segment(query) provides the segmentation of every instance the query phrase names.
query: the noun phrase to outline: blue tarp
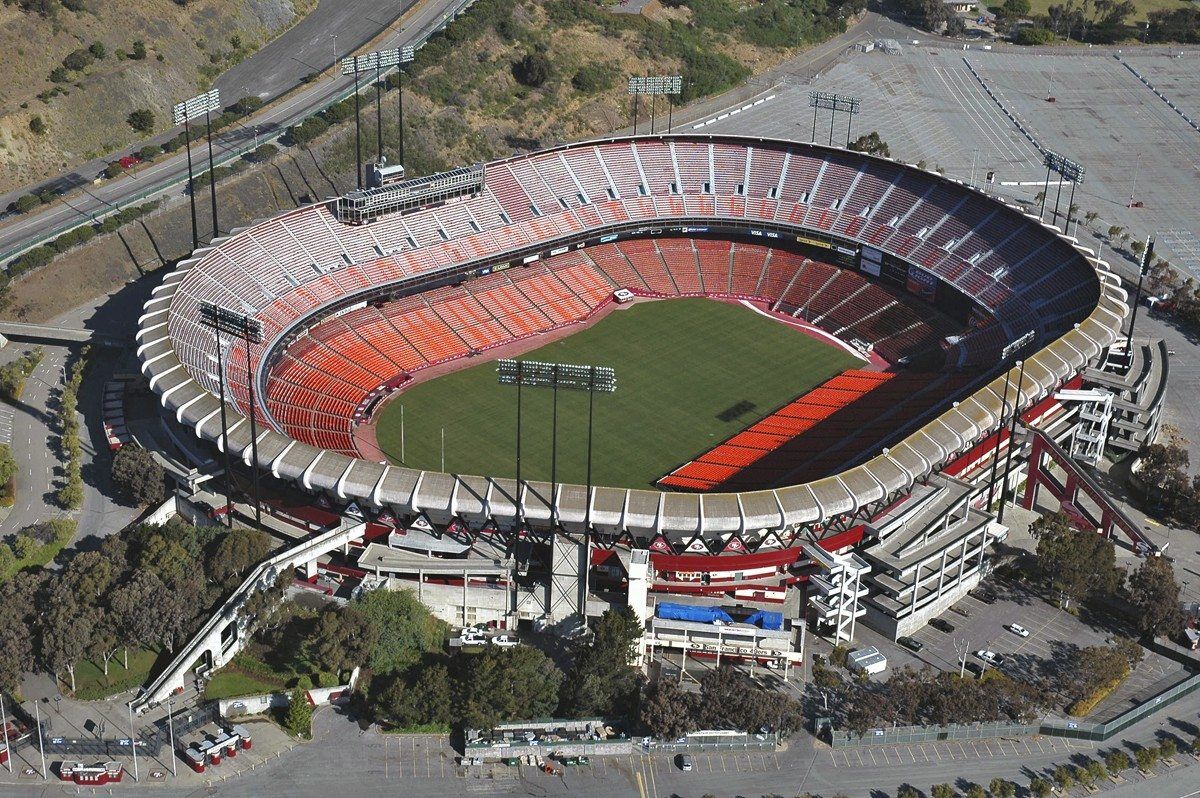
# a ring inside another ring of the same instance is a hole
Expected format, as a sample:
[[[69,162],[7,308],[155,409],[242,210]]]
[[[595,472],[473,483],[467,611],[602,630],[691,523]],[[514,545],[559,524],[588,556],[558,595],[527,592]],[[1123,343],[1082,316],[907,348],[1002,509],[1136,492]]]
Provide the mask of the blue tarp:
[[[783,626],[783,614],[778,612],[763,611],[761,610],[754,613],[746,619],[745,623],[756,625],[763,629],[777,631],[782,630]]]
[[[703,623],[712,623],[719,621],[726,623],[733,623],[731,616],[719,607],[697,606],[672,603],[659,603],[656,608],[656,617],[671,620],[682,620]]]

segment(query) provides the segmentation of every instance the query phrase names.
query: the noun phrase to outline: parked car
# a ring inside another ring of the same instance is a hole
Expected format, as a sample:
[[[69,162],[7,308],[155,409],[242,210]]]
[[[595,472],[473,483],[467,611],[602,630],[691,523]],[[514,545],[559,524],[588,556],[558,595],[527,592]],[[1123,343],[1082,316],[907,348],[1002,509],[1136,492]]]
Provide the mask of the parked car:
[[[680,754],[678,758],[678,763],[681,770],[685,772],[689,772],[693,770],[693,761],[691,756],[686,754]]]
[[[963,617],[970,617],[970,613],[969,610],[962,606],[958,605],[953,605],[955,606],[950,607],[950,610]]]
[[[1028,637],[1030,633],[1027,629],[1020,625],[1015,623],[1009,623],[1006,628],[1013,633],[1023,638]]]
[[[460,637],[463,644],[486,644],[487,640],[486,636],[478,630],[473,628],[465,628],[460,633]]]
[[[914,652],[914,653],[919,652],[923,649],[924,645],[922,642],[909,636],[902,636],[896,639],[898,644]]]
[[[965,671],[971,674],[976,678],[982,677],[984,670],[982,666],[977,663],[972,661],[965,662]]]
[[[490,642],[494,645],[501,647],[513,647],[519,645],[519,640],[515,635],[507,634],[502,634],[491,638]]]
[[[945,619],[939,618],[935,618],[928,622],[930,626],[942,632],[949,634],[955,632],[955,626]]]
[[[970,592],[971,596],[984,603],[989,605],[994,604],[997,600],[996,594],[987,589],[977,589]]]
[[[1004,656],[986,649],[975,652],[975,656],[986,663],[994,667],[1002,665],[1005,660]]]

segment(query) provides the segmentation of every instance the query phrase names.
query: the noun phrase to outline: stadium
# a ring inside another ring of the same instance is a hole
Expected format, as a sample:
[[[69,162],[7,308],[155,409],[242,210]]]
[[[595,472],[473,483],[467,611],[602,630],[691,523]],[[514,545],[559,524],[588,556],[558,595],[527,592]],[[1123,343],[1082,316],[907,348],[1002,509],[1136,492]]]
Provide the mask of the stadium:
[[[1015,408],[1023,421],[1062,409],[1055,392],[1080,386],[1080,376],[1120,335],[1127,295],[1105,264],[1040,220],[973,188],[930,171],[851,151],[786,141],[722,136],[670,135],[600,139],[362,190],[275,217],[216,240],[168,275],[145,306],[137,339],[144,372],[172,419],[221,448],[223,423],[232,455],[316,497],[316,504],[371,521],[396,547],[371,542],[337,574],[414,580],[446,619],[555,622],[591,613],[592,591],[611,587],[647,618],[647,593],[690,594],[698,601],[779,605],[797,580],[809,582],[804,615],[852,640],[857,618],[894,637],[920,626],[977,582],[988,566],[984,551],[1004,534],[989,512],[977,467],[970,483],[963,463],[999,453]],[[616,368],[615,393],[551,391],[497,384],[497,359]],[[468,597],[467,584],[509,584],[514,543],[543,543],[544,593],[535,599]],[[431,599],[430,555],[463,584]],[[687,648],[691,630],[662,627],[651,637]],[[469,558],[484,543],[504,561]],[[1059,441],[1073,434],[1077,413],[1060,426]]]
[[[870,354],[887,380],[853,373],[824,388],[861,420],[913,391],[904,370],[920,362],[926,387],[904,417],[859,429],[855,440],[815,462],[789,450],[790,437],[752,429],[708,452],[676,452],[686,463],[659,484],[675,489],[769,488],[701,494],[596,486],[591,517],[596,528],[647,539],[660,532],[685,545],[693,536],[795,529],[855,514],[924,478],[998,426],[1004,377],[986,383],[970,376],[998,363],[1005,346],[1033,333],[1019,403],[1028,407],[1074,376],[1116,336],[1125,311],[1123,290],[1084,251],[1018,211],[934,173],[842,150],[777,141],[674,136],[581,143],[478,167],[479,181],[452,181],[422,207],[382,214],[367,224],[344,224],[334,203],[313,205],[240,231],[198,252],[165,280],[145,309],[138,340],[145,371],[166,407],[208,441],[219,439],[215,336],[198,318],[203,300],[250,314],[263,323],[264,342],[251,346],[249,368],[257,385],[258,467],[315,491],[404,514],[422,511],[478,524],[547,523],[551,518],[550,484],[527,481],[519,494],[511,475],[446,475],[362,459],[353,431],[371,404],[427,368],[474,364],[473,358],[588,321],[621,288],[649,298],[704,296],[746,301],[809,324]],[[227,347],[229,449],[250,458],[245,348]],[[565,526],[582,524],[587,503],[583,486],[558,484],[553,516]],[[507,406],[486,420],[511,429]],[[869,452],[871,458],[844,470],[837,466]],[[879,426],[908,432],[894,441]]]

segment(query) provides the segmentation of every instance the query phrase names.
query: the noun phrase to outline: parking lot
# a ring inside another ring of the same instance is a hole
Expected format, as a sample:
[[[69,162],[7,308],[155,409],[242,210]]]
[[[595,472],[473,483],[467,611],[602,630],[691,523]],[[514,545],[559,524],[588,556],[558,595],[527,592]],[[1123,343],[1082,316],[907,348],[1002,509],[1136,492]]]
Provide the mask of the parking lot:
[[[929,763],[963,761],[1001,757],[1034,757],[1069,753],[1077,747],[1067,740],[1047,737],[1028,737],[1030,738],[950,741],[943,741],[903,745],[856,747],[827,751],[831,764],[836,768],[888,767]],[[1092,745],[1083,746],[1090,750]]]

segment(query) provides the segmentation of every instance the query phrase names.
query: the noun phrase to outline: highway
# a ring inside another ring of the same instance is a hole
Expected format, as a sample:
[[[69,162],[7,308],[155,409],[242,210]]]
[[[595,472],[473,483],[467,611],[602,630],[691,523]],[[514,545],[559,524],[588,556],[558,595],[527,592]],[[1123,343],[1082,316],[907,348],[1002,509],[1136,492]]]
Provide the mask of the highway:
[[[101,214],[160,195],[167,189],[180,194],[187,175],[186,155],[182,150],[139,171],[96,185],[83,185],[80,190],[40,212],[10,217],[0,224],[0,264],[6,263],[19,253]],[[213,137],[217,161],[228,160],[279,134],[353,90],[353,77],[326,76],[297,89],[293,93]],[[442,25],[445,16],[463,5],[463,0],[422,0],[397,31],[390,29],[390,21],[380,16],[370,18],[371,24],[389,31],[375,42],[378,50],[418,43]],[[256,94],[277,88],[281,75],[296,81],[314,71],[308,64],[268,47],[245,63],[264,57],[269,62],[263,70],[263,87]],[[336,43],[323,35],[309,35],[308,49],[311,59],[328,69]],[[242,70],[231,71],[227,80],[239,94],[222,97],[227,105],[247,93],[251,86]],[[194,159],[203,158],[202,147],[193,152]],[[91,178],[81,170],[75,182]],[[323,63],[320,59],[320,49],[329,48]],[[0,198],[0,205],[6,205],[14,197]]]

